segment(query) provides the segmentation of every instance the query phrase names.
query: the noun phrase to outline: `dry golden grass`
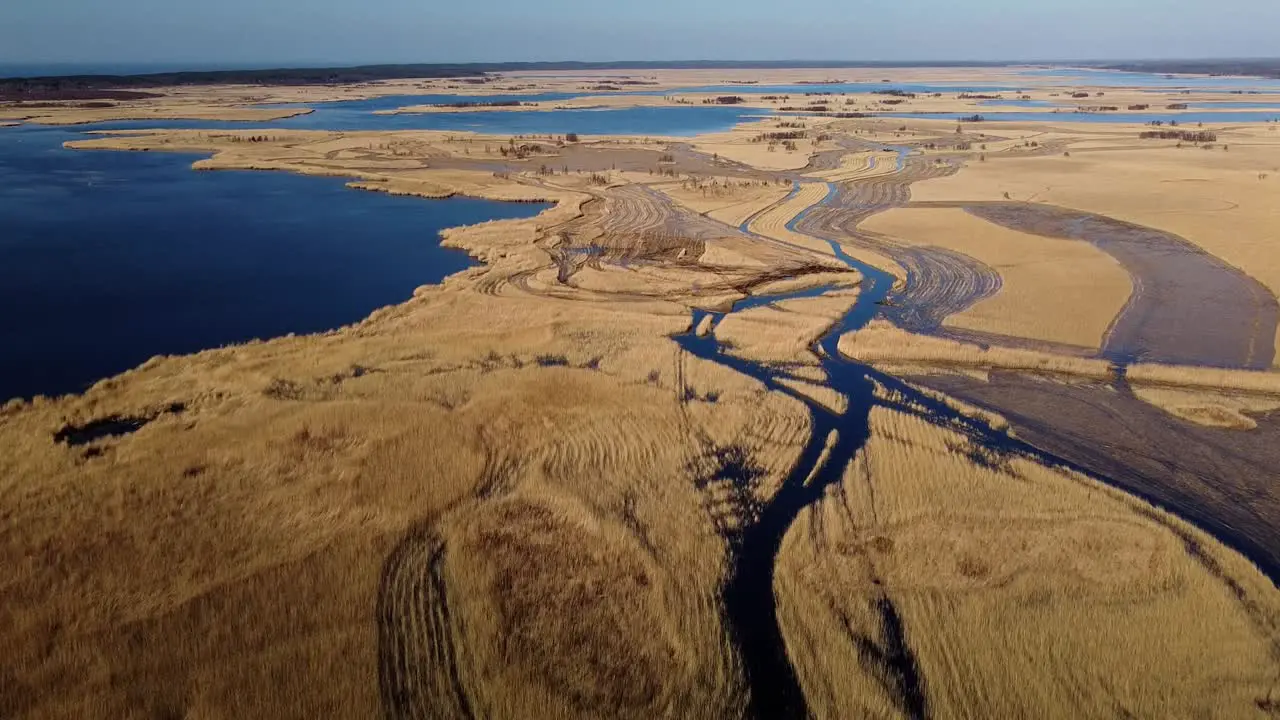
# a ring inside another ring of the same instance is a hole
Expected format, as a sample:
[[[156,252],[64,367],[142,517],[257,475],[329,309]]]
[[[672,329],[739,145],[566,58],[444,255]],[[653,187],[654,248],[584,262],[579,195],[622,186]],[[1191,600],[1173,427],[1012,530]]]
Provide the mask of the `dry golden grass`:
[[[977,345],[910,333],[882,320],[875,320],[864,329],[842,336],[839,347],[842,355],[882,368],[906,371],[966,371],[971,372],[1020,371],[1106,380],[1113,376],[1112,364],[1103,360],[1057,355],[1044,352],[994,346],[985,349]]]
[[[1128,301],[1133,288],[1128,273],[1115,259],[1086,242],[1052,239],[1006,229],[957,209],[898,208],[872,217],[860,226],[866,231],[882,234],[907,245],[940,247],[967,255],[998,271],[1003,282],[998,292],[965,311],[948,317],[944,325],[983,332],[1092,348],[1100,348],[1107,330]]]
[[[201,167],[255,167],[353,177],[360,188],[435,197],[453,193],[558,203],[537,218],[449,230],[444,241],[486,261],[346,329],[153,360],[76,397],[4,405],[0,422],[0,717],[357,717],[375,715],[529,717],[731,717],[744,712],[744,676],[727,637],[719,595],[731,549],[724,536],[751,519],[737,504],[742,492],[714,472],[725,449],[739,451],[761,475],[753,497],[766,501],[787,475],[811,431],[804,404],[723,366],[686,355],[670,336],[690,329],[690,306],[725,305],[742,295],[729,284],[766,268],[828,254],[825,244],[785,230],[785,223],[826,193],[820,182],[756,220],[754,228],[807,249],[740,237],[711,242],[703,256],[627,269],[607,262],[562,282],[550,257],[564,227],[594,213],[587,199],[644,197],[571,177],[511,177],[425,167],[416,161],[465,155],[476,143],[439,133],[283,133],[258,144],[235,140],[246,133],[173,132],[108,136],[85,146],[216,151]],[[900,614],[933,717],[1087,717],[1129,711],[1139,716],[1239,716],[1275,690],[1278,593],[1247,561],[1172,518],[1085,479],[993,453],[903,412],[876,409],[871,439],[838,488],[790,529],[780,558],[776,588],[787,647],[816,717],[905,715],[881,613],[886,598]],[[734,314],[711,331],[739,358],[797,363],[790,389],[837,411],[847,402],[829,388],[808,346],[857,298],[854,288]],[[868,362],[978,373],[1012,369],[1106,380],[1111,370],[1101,361],[970,346],[914,336],[879,323],[841,339],[841,351]],[[152,419],[134,433],[69,447],[53,434],[111,417]],[[1135,366],[1130,379],[1153,385],[1191,371]],[[1270,374],[1191,375],[1210,381],[1270,387]],[[763,286],[761,291],[855,277],[843,274]],[[893,71],[896,79],[939,77],[937,72]],[[658,203],[640,203],[634,222],[645,222]]]
[[[1007,192],[1012,199],[1042,202],[1095,213],[1177,234],[1257,279],[1273,293],[1280,293],[1280,254],[1274,252],[1274,238],[1280,226],[1280,209],[1274,201],[1280,184],[1280,132],[1274,125],[1216,127],[1220,147],[1210,152],[1192,147],[1176,148],[1173,143],[1145,141],[1150,148],[1120,149],[1137,145],[1136,130],[1124,127],[1094,132],[1105,152],[1074,152],[1072,157],[1003,158],[998,162],[972,163],[958,175],[915,184],[912,197],[917,200],[1001,200]]]
[[[859,285],[863,279],[860,273],[846,270],[842,272],[822,272],[765,283],[753,289],[752,294],[759,296],[782,294],[814,287],[825,286],[850,287]]]
[[[787,642],[815,718],[906,717],[912,708],[902,698],[905,658],[896,645],[884,610],[889,606],[900,619],[929,717],[1111,717],[1118,712],[1133,717],[1248,717],[1274,689],[1277,666],[1274,649],[1280,610],[1272,585],[1239,557],[1224,552],[1200,532],[1135,500],[1083,478],[991,454],[976,464],[964,438],[901,413],[879,408],[872,413],[872,439],[836,489],[792,527],[784,543],[776,585]]]
[[[1245,413],[1256,414],[1265,413],[1280,409],[1280,395],[1263,397],[1220,391],[1200,391],[1176,390],[1159,387],[1145,387],[1140,385],[1133,388],[1135,396],[1148,403],[1166,410],[1170,413],[1187,421],[1206,426],[1240,430],[1251,430],[1257,428],[1257,421]]]
[[[771,183],[762,185],[759,181],[746,181],[733,178],[700,178],[697,186],[687,183],[665,183],[653,185],[654,189],[661,191],[683,206],[736,228],[753,215],[786,197],[791,191],[790,186]]]
[[[784,202],[770,208],[754,218],[748,226],[749,230],[765,237],[776,240],[791,246],[801,248],[822,255],[831,256],[830,246],[825,242],[802,233],[789,230],[786,226],[791,220],[808,208],[823,200],[828,195],[828,187],[823,183],[806,183],[801,185],[798,191]]]
[[[841,160],[839,166],[833,169],[808,173],[808,176],[821,179],[830,182],[842,182],[894,174],[897,170],[893,156],[882,153],[873,153],[859,152],[845,155]]]
[[[201,102],[174,102],[162,101],[133,101],[106,108],[79,108],[72,104],[56,108],[30,108],[0,105],[0,120],[13,120],[45,125],[71,125],[130,120],[190,120],[264,122],[310,113],[309,108],[281,109],[259,108]]]
[[[811,131],[808,137],[795,140],[796,150],[790,150],[778,142],[756,141],[757,136],[763,133],[779,131],[778,124],[770,119],[741,124],[728,132],[699,135],[690,143],[697,151],[748,165],[763,170],[798,170],[808,165],[811,154],[819,149]]]
[[[746,442],[763,465],[785,469],[806,426],[800,406],[726,370],[684,358],[664,336],[685,324],[683,315],[564,308],[447,289],[431,291],[348,331],[157,360],[80,398],[9,409],[0,428],[6,521],[3,544],[5,628],[0,643],[13,660],[4,676],[6,715],[109,716],[140,708],[183,714],[352,716],[377,713],[378,605],[381,566],[404,534],[428,524],[445,545],[444,573],[462,676],[474,703],[500,716],[722,716],[742,699],[735,662],[727,651],[714,598],[725,551],[687,468],[712,442]],[[95,458],[52,441],[59,426],[111,415],[142,415],[177,401],[187,405],[181,416],[164,416],[131,436],[94,443]],[[685,386],[699,399],[682,403]]]
[[[735,521],[713,491],[699,490],[689,472],[719,446],[743,446],[773,485],[790,465],[808,426],[803,406],[719,366],[683,356],[667,336],[688,327],[686,306],[667,301],[609,303],[530,296],[528,272],[549,262],[538,244],[545,230],[577,217],[582,196],[570,191],[517,185],[458,172],[401,175],[365,179],[388,190],[429,194],[434,187],[500,197],[556,197],[560,205],[534,219],[451,230],[444,240],[494,264],[458,274],[355,326],[316,337],[290,338],[150,362],[77,398],[7,405],[0,423],[0,490],[6,519],[0,556],[8,572],[0,587],[5,615],[0,645],[13,661],[0,675],[0,715],[69,717],[126,715],[363,716],[397,700],[379,694],[379,668],[390,654],[409,658],[411,682],[462,691],[475,708],[501,716],[725,716],[744,702],[736,658],[728,649],[715,598],[726,554],[717,526]],[[73,448],[54,441],[54,431],[112,417],[157,417],[136,433]],[[322,173],[328,148],[299,157],[264,156],[266,160]],[[458,679],[440,677],[439,652],[454,658]],[[417,614],[425,603],[437,616],[426,625]],[[160,412],[179,402],[181,414]]]
[[[815,341],[853,305],[858,295],[858,290],[837,290],[818,298],[795,299],[733,313],[719,323],[714,332],[716,338],[730,347],[732,353],[753,359],[775,362],[815,362],[809,346]]]
[[[1231,390],[1262,395],[1280,396],[1280,371],[1250,371],[1178,366],[1150,363],[1140,363],[1128,367],[1127,376],[1132,383],[1157,385],[1202,390]]]

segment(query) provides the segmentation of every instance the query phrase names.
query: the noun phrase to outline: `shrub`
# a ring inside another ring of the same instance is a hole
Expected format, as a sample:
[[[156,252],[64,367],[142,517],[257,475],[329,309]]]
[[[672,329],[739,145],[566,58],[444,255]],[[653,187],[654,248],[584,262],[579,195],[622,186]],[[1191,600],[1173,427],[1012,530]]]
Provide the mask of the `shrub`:
[[[1140,139],[1153,139],[1176,140],[1197,143],[1211,143],[1217,140],[1216,132],[1207,131],[1172,130],[1159,130],[1155,131],[1144,131],[1139,134]]]

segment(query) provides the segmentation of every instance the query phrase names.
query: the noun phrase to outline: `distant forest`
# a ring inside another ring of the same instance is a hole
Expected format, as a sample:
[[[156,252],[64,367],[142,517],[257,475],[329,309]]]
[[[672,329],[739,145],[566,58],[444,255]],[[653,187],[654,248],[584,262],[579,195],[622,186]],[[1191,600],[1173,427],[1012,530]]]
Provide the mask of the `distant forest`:
[[[811,69],[933,67],[1004,67],[1029,64],[1024,62],[928,61],[720,61],[650,62],[628,61],[624,62],[526,62],[447,64],[393,64],[346,67],[174,72],[127,75],[79,75],[24,78],[0,78],[0,100],[127,99],[121,92],[180,85],[237,84],[275,85],[304,85],[341,84],[409,78],[456,78],[464,82],[479,84],[493,80],[491,73],[530,71],[579,71],[584,70],[627,71],[669,69],[768,69],[792,68]],[[1244,60],[1177,60],[1069,63],[1076,66],[1158,73],[1202,73],[1224,75],[1256,75],[1280,78],[1280,59],[1248,59]]]
[[[306,68],[173,72],[126,75],[79,75],[0,79],[0,100],[38,100],[108,98],[121,99],[119,92],[181,85],[241,84],[262,85],[310,85],[355,83],[381,80],[415,78],[452,78],[469,79],[473,82],[485,82],[484,71],[475,66],[456,65],[418,64],[414,65],[384,65],[338,68]]]
[[[937,62],[837,62],[781,61],[740,62],[730,61],[692,61],[688,62],[528,62],[453,64],[394,64],[348,67],[172,72],[129,75],[78,75],[20,78],[0,78],[0,100],[92,99],[94,91],[135,90],[182,85],[230,84],[293,85],[341,84],[412,78],[456,78],[476,83],[486,82],[488,73],[531,71],[698,69],[751,69],[812,68],[1005,66],[1009,63]]]
[[[1189,73],[1194,74],[1259,76],[1273,78],[1280,78],[1280,58],[1268,59],[1230,59],[1129,61],[1117,63],[1088,63],[1083,66],[1105,69],[1151,73]]]

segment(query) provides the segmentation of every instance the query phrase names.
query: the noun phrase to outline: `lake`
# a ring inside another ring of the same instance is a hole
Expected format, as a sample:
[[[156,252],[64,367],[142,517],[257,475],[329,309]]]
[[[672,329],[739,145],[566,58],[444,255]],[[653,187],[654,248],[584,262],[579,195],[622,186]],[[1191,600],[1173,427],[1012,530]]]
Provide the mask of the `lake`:
[[[65,150],[60,145],[87,130],[115,128],[233,128],[262,127],[337,130],[468,130],[505,135],[546,134],[685,136],[724,130],[770,112],[732,106],[674,106],[615,109],[535,110],[437,114],[377,115],[373,112],[417,104],[514,100],[551,103],[590,93],[546,93],[508,96],[408,95],[312,105],[314,113],[271,123],[192,121],[121,122],[66,129],[36,127],[0,128],[0,309],[0,398],[71,392],[141,363],[153,355],[185,353],[256,338],[322,331],[360,320],[379,307],[405,300],[418,285],[437,282],[471,263],[464,253],[438,247],[438,231],[447,227],[536,214],[544,207],[463,199],[432,201],[352,191],[339,179],[256,172],[193,173],[188,167],[195,157],[158,153],[85,152]],[[1229,103],[1230,111],[1098,114],[1011,112],[983,113],[988,121],[1229,123],[1280,119],[1280,112],[1249,112],[1261,103]],[[622,94],[655,95],[686,93],[854,94],[893,89],[916,93],[1003,92],[1015,87],[938,84],[844,83],[816,85],[717,85],[671,91],[642,90]],[[1109,72],[1100,78],[1145,87],[1167,87],[1164,77]],[[1237,78],[1198,78],[1194,87],[1232,87],[1256,81]],[[887,112],[886,117],[960,118],[964,113],[921,115]],[[1080,77],[1097,81],[1100,73],[1080,71]]]
[[[0,310],[0,398],[72,392],[144,362],[153,355],[186,353],[252,339],[328,330],[364,319],[373,309],[407,300],[417,286],[436,282],[473,264],[464,252],[439,247],[438,232],[445,228],[496,219],[530,217],[547,206],[466,199],[429,200],[350,190],[341,179],[246,171],[192,172],[189,164],[200,156],[153,153],[65,151],[60,144],[79,135],[55,128],[0,128]]]
[[[1196,124],[1249,123],[1280,121],[1280,110],[1267,112],[1259,111],[1237,111],[1226,110],[1217,112],[1176,111],[1162,112],[1102,112],[1092,113],[1070,112],[980,112],[986,122],[1102,123],[1128,123],[1145,124],[1153,122],[1171,123],[1176,122],[1180,125]],[[878,113],[877,117],[957,120],[973,116],[973,113]]]
[[[1060,79],[1062,84],[1073,84],[1110,87],[1171,88],[1237,90],[1251,89],[1280,91],[1280,80],[1256,77],[1189,75],[1174,75],[1080,68],[1059,68],[1055,69],[1032,69],[1023,71],[1019,75],[1040,80]]]
[[[316,112],[270,123],[271,127],[334,130],[445,130],[503,134],[544,134],[688,136],[732,129],[736,124],[771,114],[768,110],[729,106],[679,105],[617,109],[515,110],[385,115],[372,114],[374,110],[392,109],[415,104],[434,104],[457,101],[441,99],[458,96],[403,96],[391,100],[384,98],[376,100],[312,104]]]

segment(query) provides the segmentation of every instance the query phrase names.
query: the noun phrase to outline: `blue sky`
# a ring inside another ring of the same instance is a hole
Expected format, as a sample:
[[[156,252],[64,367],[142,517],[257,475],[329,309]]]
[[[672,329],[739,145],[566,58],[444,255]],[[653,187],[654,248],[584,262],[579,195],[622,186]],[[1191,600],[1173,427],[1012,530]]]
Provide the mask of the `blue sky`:
[[[825,59],[872,60],[947,59],[1050,59],[1280,56],[1280,0],[967,0],[812,0],[802,3],[777,0],[415,0],[0,0],[0,63],[108,62],[255,65],[284,63],[451,62],[520,60]]]

